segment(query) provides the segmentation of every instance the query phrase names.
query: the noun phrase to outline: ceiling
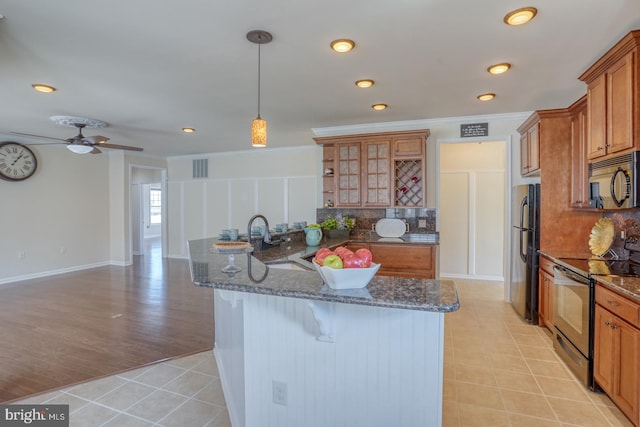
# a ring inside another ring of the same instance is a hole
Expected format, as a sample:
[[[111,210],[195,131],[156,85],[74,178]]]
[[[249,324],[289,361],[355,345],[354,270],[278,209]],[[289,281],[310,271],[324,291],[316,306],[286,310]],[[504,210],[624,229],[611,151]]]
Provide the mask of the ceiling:
[[[257,115],[257,45],[246,40],[246,32],[259,28],[273,33],[273,41],[261,47],[261,116],[268,121],[268,147],[312,145],[313,129],[349,125],[517,112],[566,107],[585,93],[585,85],[576,78],[625,34],[640,27],[640,2],[636,0],[518,0],[323,0],[243,0],[231,1],[179,0],[53,1],[48,0],[0,1],[0,109],[0,140],[41,143],[43,139],[28,139],[10,134],[18,132],[65,138],[75,135],[75,129],[54,124],[48,117],[58,115],[80,116],[106,121],[110,127],[85,131],[85,135],[99,134],[111,138],[110,143],[143,147],[146,154],[161,156],[185,155],[250,149],[250,123]],[[507,11],[526,6],[538,7],[538,16],[526,26],[508,27],[502,20]],[[358,44],[351,53],[338,54],[330,50],[329,43],[336,38],[351,38]],[[499,77],[488,74],[485,68],[500,61],[512,63],[511,71]],[[33,91],[31,83],[46,83],[59,89],[50,95]],[[364,77],[376,80],[374,87],[359,90],[353,82]],[[497,93],[494,101],[480,103],[475,96],[487,92]],[[373,111],[370,105],[380,102],[390,105],[386,111]],[[198,129],[193,135],[181,132],[183,126]]]

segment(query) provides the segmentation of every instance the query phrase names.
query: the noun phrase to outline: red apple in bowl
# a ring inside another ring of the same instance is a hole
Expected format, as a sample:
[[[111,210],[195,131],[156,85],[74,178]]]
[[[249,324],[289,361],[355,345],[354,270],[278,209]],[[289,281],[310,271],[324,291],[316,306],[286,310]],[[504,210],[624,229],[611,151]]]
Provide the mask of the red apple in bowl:
[[[343,264],[344,268],[364,268],[364,259],[359,256],[355,254],[349,254],[351,255],[346,255],[344,259],[343,260]]]
[[[355,255],[356,255],[362,259],[364,264],[362,267],[367,268],[371,265],[372,261],[372,254],[370,250],[365,248],[361,248],[357,250],[356,249]]]

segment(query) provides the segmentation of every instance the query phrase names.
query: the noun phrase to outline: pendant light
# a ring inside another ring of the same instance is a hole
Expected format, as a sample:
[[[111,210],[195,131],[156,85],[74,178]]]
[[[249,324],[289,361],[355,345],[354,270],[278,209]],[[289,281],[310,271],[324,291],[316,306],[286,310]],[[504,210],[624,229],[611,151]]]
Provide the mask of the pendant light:
[[[247,33],[247,39],[253,43],[259,44],[258,45],[258,113],[257,118],[253,120],[251,128],[252,146],[255,147],[266,147],[267,143],[267,124],[265,120],[261,118],[260,113],[260,71],[261,59],[260,55],[261,51],[261,44],[265,44],[272,41],[272,35],[268,32],[261,30],[254,30]]]

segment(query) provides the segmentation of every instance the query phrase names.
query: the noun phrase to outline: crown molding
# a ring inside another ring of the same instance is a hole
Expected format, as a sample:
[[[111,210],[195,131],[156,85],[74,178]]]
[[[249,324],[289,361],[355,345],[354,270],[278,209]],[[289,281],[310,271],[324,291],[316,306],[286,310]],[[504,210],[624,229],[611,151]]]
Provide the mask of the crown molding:
[[[472,122],[485,121],[516,120],[524,120],[532,114],[532,110],[527,112],[522,112],[498,114],[469,116],[462,116],[445,118],[413,120],[407,121],[386,122],[363,124],[318,128],[311,129],[316,137],[334,136],[363,133],[400,131],[422,129],[429,129],[436,126],[448,125]]]

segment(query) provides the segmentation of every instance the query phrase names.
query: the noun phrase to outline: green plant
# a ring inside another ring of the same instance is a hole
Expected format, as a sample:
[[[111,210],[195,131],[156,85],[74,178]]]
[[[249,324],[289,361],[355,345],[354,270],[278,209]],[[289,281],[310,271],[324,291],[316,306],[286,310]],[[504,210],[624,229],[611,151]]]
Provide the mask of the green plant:
[[[321,224],[322,228],[326,230],[338,229],[339,230],[352,230],[355,226],[355,220],[349,217],[339,214],[334,217],[326,218]]]

